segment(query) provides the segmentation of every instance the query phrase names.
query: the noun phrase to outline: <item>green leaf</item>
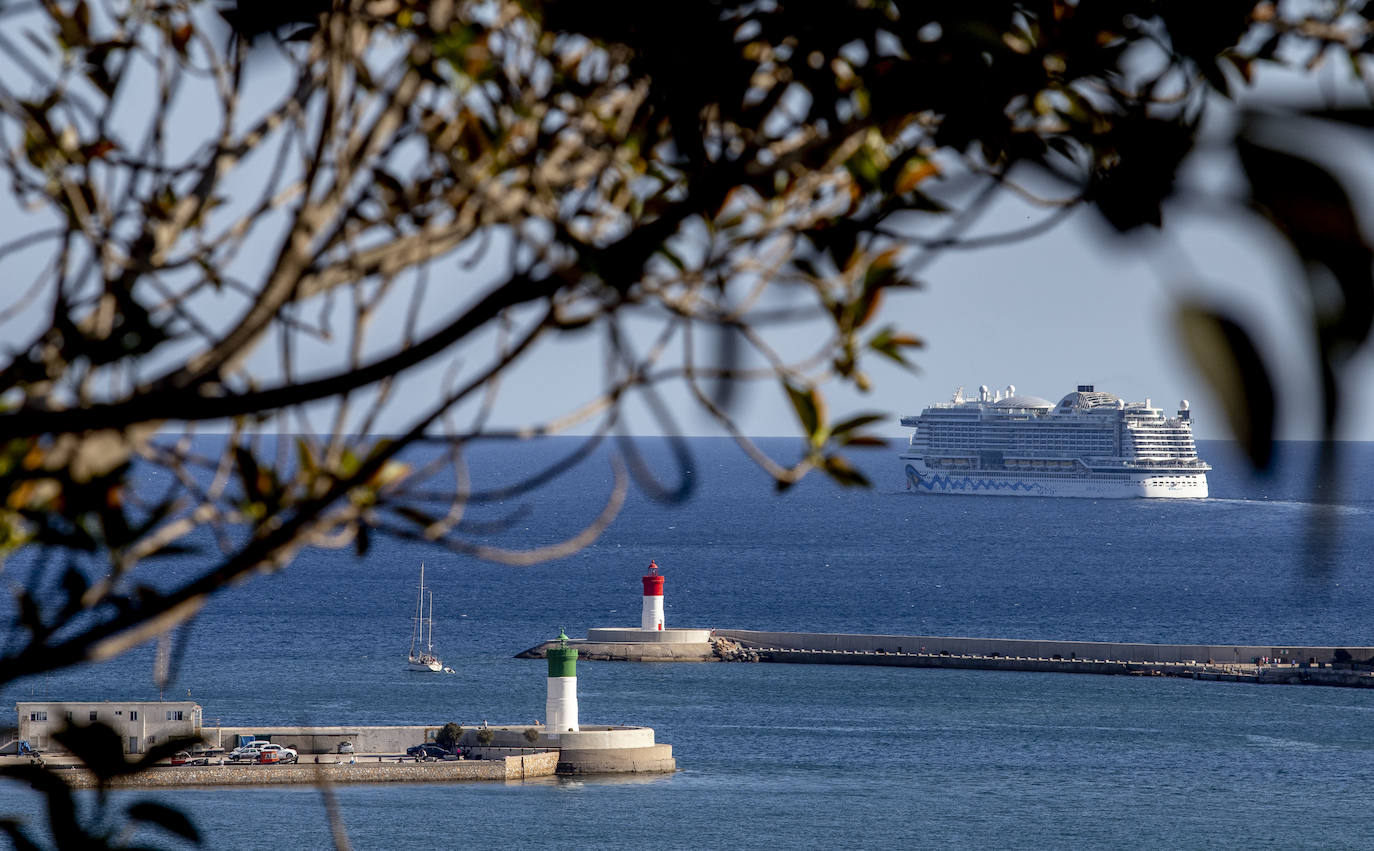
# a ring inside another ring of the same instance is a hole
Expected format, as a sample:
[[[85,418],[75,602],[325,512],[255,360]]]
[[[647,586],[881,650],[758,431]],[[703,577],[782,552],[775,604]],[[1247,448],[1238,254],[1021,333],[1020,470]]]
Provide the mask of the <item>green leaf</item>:
[[[868,487],[872,484],[865,476],[852,466],[847,459],[839,455],[833,455],[825,457],[822,469],[836,482],[847,487]]]
[[[806,435],[815,441],[821,429],[824,419],[824,400],[814,387],[799,388],[784,379],[783,383],[790,400]]]
[[[308,442],[303,438],[298,437],[295,442],[298,462],[301,472],[308,477],[314,477],[318,471],[319,466],[314,454]]]
[[[831,434],[835,436],[844,435],[870,424],[886,419],[884,415],[873,413],[856,416],[831,426]]]
[[[916,337],[898,332],[894,327],[889,325],[882,328],[871,337],[867,344],[869,349],[890,359],[908,369],[915,367],[903,354],[903,349],[920,348],[924,347],[924,341]]]

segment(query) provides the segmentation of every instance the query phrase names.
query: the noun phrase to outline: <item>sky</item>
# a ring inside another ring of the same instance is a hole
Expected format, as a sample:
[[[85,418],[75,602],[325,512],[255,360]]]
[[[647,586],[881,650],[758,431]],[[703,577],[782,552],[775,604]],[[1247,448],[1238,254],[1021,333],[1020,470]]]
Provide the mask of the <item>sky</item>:
[[[1186,299],[1224,305],[1245,319],[1272,373],[1279,394],[1279,436],[1284,439],[1316,439],[1319,435],[1315,363],[1305,329],[1293,317],[1300,295],[1288,281],[1298,271],[1264,226],[1252,221],[1219,222],[1214,215],[1175,211],[1176,234],[1165,240],[1151,236],[1123,239],[1085,208],[1042,237],[998,247],[946,253],[922,272],[923,287],[888,297],[874,326],[892,322],[924,339],[925,346],[910,356],[917,368],[910,372],[871,357],[872,393],[862,394],[835,386],[826,392],[832,415],[838,419],[844,412],[877,411],[889,418],[875,430],[888,438],[904,436],[896,417],[948,399],[960,385],[973,394],[982,383],[999,390],[1013,384],[1018,391],[1055,401],[1083,383],[1137,402],[1147,399],[1171,413],[1182,399],[1189,400],[1198,439],[1224,439],[1230,436],[1224,413],[1178,337],[1174,316]],[[538,391],[513,395],[499,414],[513,423],[577,404],[577,389],[594,378],[595,344],[588,342],[545,347],[515,375],[514,384]],[[736,414],[746,434],[783,435],[795,433],[795,417],[783,394],[770,386],[743,393]],[[995,233],[1023,225],[1044,214],[1010,198],[992,210],[982,230]],[[1344,439],[1374,440],[1374,405],[1353,393]],[[651,432],[657,428],[650,417],[631,410],[632,431]],[[703,417],[684,421],[686,433],[712,433],[712,424]],[[1368,354],[1363,356],[1357,385],[1367,385],[1374,374]],[[673,406],[687,411],[691,402],[678,396]]]
[[[966,252],[947,251],[921,271],[922,289],[889,295],[873,328],[889,322],[924,339],[926,347],[911,354],[918,369],[910,373],[873,356],[868,363],[874,389],[865,395],[840,386],[825,389],[832,418],[872,411],[885,417],[873,430],[885,437],[905,437],[897,418],[949,398],[959,386],[972,393],[982,384],[1056,400],[1082,383],[1172,412],[1183,398],[1190,401],[1197,438],[1228,438],[1223,411],[1178,338],[1173,318],[1179,304],[1190,299],[1223,306],[1245,319],[1275,379],[1279,400],[1278,437],[1308,440],[1319,436],[1315,365],[1307,332],[1293,319],[1303,297],[1293,283],[1301,272],[1266,225],[1245,216],[1218,216],[1216,204],[1178,203],[1165,208],[1165,234],[1125,240],[1105,226],[1091,210],[1081,209],[1049,232],[1029,240]],[[492,413],[493,425],[513,427],[552,420],[580,406],[599,387],[601,342],[592,334],[540,345],[507,375]],[[759,436],[796,434],[796,417],[776,383],[744,387],[733,412],[743,432]],[[473,368],[471,352],[442,357],[401,385],[392,411],[377,424],[380,431],[397,431],[434,399],[436,389],[454,369]],[[1374,395],[1354,392],[1374,380],[1374,359],[1367,350],[1348,374],[1348,408],[1339,437],[1374,441]],[[474,283],[490,273],[481,269],[438,283],[421,319],[431,323],[446,321],[474,293]],[[1204,153],[1188,163],[1189,180],[1215,197],[1234,192],[1235,163]],[[1003,232],[1028,224],[1045,214],[1008,195],[987,213],[974,234]],[[664,402],[677,415],[669,428],[688,435],[721,433],[681,391],[665,390]],[[0,293],[0,307],[18,298],[39,266],[33,253],[10,257]],[[1310,94],[1320,76],[1261,78],[1253,93]],[[633,400],[625,408],[626,426],[631,433],[658,434],[666,427]],[[31,213],[0,196],[0,220],[11,235],[34,226]],[[382,348],[400,339],[401,313],[382,314],[374,338]],[[1374,208],[1374,175],[1348,173],[1366,210]],[[0,337],[21,340],[34,315],[28,312],[0,325]],[[275,347],[269,344],[251,364],[261,379],[276,371]],[[816,336],[814,325],[784,334],[783,346],[803,350]],[[324,364],[332,349],[323,344],[301,350],[303,364]],[[181,106],[190,116],[197,107],[190,101]]]

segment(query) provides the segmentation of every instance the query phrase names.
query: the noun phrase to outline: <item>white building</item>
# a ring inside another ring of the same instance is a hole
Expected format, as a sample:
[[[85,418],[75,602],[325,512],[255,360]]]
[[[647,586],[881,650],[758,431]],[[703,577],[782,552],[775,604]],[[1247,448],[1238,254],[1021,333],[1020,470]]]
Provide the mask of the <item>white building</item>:
[[[172,738],[199,738],[202,734],[202,706],[190,701],[137,701],[59,702],[17,702],[19,740],[28,740],[31,746],[41,751],[60,752],[64,749],[52,736],[66,727],[102,723],[114,729],[123,739],[126,754],[143,753],[147,748]]]

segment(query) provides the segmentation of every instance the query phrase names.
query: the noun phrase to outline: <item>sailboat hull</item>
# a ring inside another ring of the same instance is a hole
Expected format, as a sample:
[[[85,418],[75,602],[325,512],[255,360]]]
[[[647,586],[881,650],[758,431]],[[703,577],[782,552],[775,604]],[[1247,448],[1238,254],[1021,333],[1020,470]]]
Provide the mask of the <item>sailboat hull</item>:
[[[407,664],[407,670],[419,672],[442,672],[443,668],[442,662],[436,659],[424,660],[410,659]]]

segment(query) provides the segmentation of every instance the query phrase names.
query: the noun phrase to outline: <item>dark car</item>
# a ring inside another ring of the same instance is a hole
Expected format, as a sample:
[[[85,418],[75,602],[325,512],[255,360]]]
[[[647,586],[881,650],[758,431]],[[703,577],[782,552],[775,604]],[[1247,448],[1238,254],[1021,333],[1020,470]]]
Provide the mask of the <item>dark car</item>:
[[[406,755],[424,761],[448,759],[457,758],[454,753],[434,743],[425,743],[407,748]]]

